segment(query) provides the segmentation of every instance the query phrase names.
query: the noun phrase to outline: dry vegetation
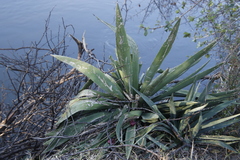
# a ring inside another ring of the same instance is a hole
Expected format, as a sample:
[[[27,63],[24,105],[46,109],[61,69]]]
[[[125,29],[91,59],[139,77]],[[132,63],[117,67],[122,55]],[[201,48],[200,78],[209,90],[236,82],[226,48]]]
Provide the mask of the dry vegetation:
[[[77,40],[73,36],[69,37],[68,30],[75,30],[71,25],[65,25],[63,20],[63,32],[58,31],[57,37],[52,37],[52,32],[49,28],[50,14],[46,23],[45,30],[39,42],[33,42],[29,47],[11,48],[2,48],[0,56],[0,65],[5,68],[5,81],[9,82],[1,84],[0,120],[0,159],[19,159],[29,153],[36,156],[40,154],[43,148],[43,140],[38,139],[37,137],[44,137],[46,132],[53,129],[53,125],[68,101],[77,94],[82,83],[88,80],[85,76],[76,70],[71,68],[59,61],[52,58],[50,54],[66,55],[66,51],[68,46],[65,42],[72,38],[77,43],[76,51],[78,50],[77,58],[84,60],[89,63],[97,62],[101,68],[103,62],[96,59],[95,55],[92,52],[92,50],[88,50],[86,45]],[[12,98],[14,100],[8,100]]]

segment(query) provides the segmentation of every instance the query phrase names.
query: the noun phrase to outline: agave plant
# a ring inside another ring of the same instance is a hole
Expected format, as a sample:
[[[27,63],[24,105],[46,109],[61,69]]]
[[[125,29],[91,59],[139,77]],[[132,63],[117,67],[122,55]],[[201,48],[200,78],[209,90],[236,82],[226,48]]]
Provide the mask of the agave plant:
[[[180,19],[178,19],[169,36],[160,49],[152,63],[144,75],[140,76],[140,67],[138,49],[137,45],[131,37],[126,34],[121,14],[117,4],[116,11],[116,28],[101,20],[105,24],[115,32],[116,36],[116,53],[117,61],[111,58],[114,71],[110,73],[104,73],[99,69],[83,61],[63,56],[53,55],[57,59],[70,65],[84,74],[101,89],[99,90],[93,90],[84,86],[76,97],[70,101],[63,113],[56,124],[57,129],[47,134],[54,137],[45,143],[47,146],[45,152],[51,151],[57,147],[74,138],[80,142],[75,146],[69,143],[65,150],[72,147],[76,150],[85,150],[100,147],[110,147],[114,145],[119,145],[125,147],[126,158],[129,159],[134,146],[139,146],[149,148],[158,147],[164,150],[168,150],[177,147],[194,143],[197,144],[211,144],[218,145],[234,151],[236,150],[229,145],[240,140],[240,138],[228,136],[210,135],[211,131],[222,128],[234,123],[239,122],[239,114],[224,118],[217,119],[215,115],[236,101],[228,101],[228,98],[236,91],[231,91],[219,93],[210,93],[214,79],[212,79],[203,91],[199,93],[198,88],[202,78],[217,69],[222,63],[201,72],[208,62],[178,83],[169,85],[174,80],[178,78],[201,60],[217,42],[214,41],[203,49],[190,57],[183,63],[171,69],[161,70],[161,65],[171,48],[176,37],[180,23]],[[192,87],[188,90],[184,89],[190,85]]]

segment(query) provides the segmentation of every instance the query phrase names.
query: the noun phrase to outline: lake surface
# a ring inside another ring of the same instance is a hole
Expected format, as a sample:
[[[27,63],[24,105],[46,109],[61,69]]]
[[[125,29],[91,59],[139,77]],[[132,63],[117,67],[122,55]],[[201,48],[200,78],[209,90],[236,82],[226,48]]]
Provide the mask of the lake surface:
[[[78,38],[80,40],[84,31],[89,49],[94,48],[94,52],[99,60],[104,54],[107,57],[114,54],[115,43],[114,34],[109,28],[96,19],[95,15],[107,22],[114,25],[116,21],[114,21],[116,1],[114,0],[106,0],[102,1],[94,0],[70,0],[72,1],[46,0],[35,1],[29,0],[19,0],[17,1],[0,1],[0,11],[1,9],[0,20],[1,23],[0,28],[0,48],[16,48],[24,46],[30,46],[32,41],[38,41],[44,32],[45,22],[48,17],[50,11],[52,10],[50,24],[49,26],[53,33],[53,35],[57,35],[58,28],[62,25],[62,17],[64,20],[65,25],[73,25],[76,31],[69,30],[68,32]],[[127,33],[135,40],[138,45],[141,58],[140,60],[143,64],[143,72],[150,64],[169,33],[164,31],[164,29],[158,29],[144,37],[144,31],[139,29],[144,13],[139,11],[147,5],[148,1],[138,0],[133,0],[135,1],[130,3],[126,26]],[[191,32],[192,28],[182,20],[178,36],[169,55],[163,65],[163,69],[176,66],[181,63],[194,53],[200,49],[196,48],[197,44],[193,42],[191,38],[183,38],[184,31]],[[68,41],[70,46],[66,52],[70,55],[77,55],[77,48],[74,41],[69,36]],[[146,26],[152,26],[155,24],[158,17],[158,13],[152,13],[151,17],[148,18],[145,23]],[[120,7],[122,7],[124,0],[119,0]],[[6,51],[0,51],[1,53],[8,54]],[[210,65],[215,64],[214,60]],[[201,66],[202,64],[197,65]]]

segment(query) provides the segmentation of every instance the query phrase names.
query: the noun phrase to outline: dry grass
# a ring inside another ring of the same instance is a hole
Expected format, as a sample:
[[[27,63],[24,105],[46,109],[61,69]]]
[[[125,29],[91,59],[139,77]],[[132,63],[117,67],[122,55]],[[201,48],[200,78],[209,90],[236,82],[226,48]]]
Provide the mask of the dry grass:
[[[234,153],[225,149],[219,147],[213,146],[193,146],[189,148],[187,147],[183,147],[179,148],[166,152],[164,152],[157,148],[150,151],[155,153],[154,155],[148,151],[143,149],[140,153],[139,150],[134,149],[131,156],[130,155],[130,160],[149,160],[147,159],[156,160],[235,160],[240,159],[240,154],[238,153]],[[75,154],[77,153],[73,151],[70,153],[62,153],[62,150],[56,151],[58,152],[50,156],[45,155],[39,159],[54,160],[103,160],[101,159],[108,160],[126,160],[123,148],[119,147],[120,148],[99,149],[88,151],[83,152],[79,152],[79,154]],[[27,159],[24,160],[30,160],[31,158]]]

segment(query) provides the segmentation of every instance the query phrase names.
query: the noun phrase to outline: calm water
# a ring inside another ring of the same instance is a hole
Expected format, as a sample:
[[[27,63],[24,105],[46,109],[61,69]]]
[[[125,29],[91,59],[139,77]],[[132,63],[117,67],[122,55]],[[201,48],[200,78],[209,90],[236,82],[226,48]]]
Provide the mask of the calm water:
[[[29,0],[7,1],[0,0],[0,12],[1,10],[0,19],[0,48],[7,48],[11,47],[16,48],[30,45],[31,41],[38,41],[43,33],[45,22],[51,10],[53,10],[51,15],[50,28],[56,36],[57,34],[58,27],[62,25],[62,17],[64,20],[66,25],[70,24],[74,26],[75,30],[74,36],[80,39],[84,31],[86,31],[86,39],[89,48],[95,48],[94,52],[97,56],[97,58],[101,58],[104,54],[108,55],[114,55],[114,33],[107,27],[95,18],[93,14],[108,22],[109,23],[114,25],[114,20],[116,0],[105,0],[101,1],[97,0],[73,0],[69,1],[63,0],[43,0],[37,1]],[[136,13],[146,5],[148,1],[139,0],[135,0],[131,4],[126,27],[128,34],[134,38],[139,46],[140,55],[143,66],[143,70],[146,70],[147,66],[150,64],[169,33],[167,33],[162,29],[157,30],[144,36],[142,30],[139,30],[139,26],[142,20],[144,13],[140,13],[136,17]],[[182,24],[180,27],[179,35],[176,40],[172,50],[163,65],[163,68],[173,67],[181,63],[191,55],[197,51],[196,44],[189,38],[183,38],[183,32],[188,31],[189,33],[191,29],[188,25]],[[77,53],[75,44],[69,36],[69,44],[70,46],[68,50],[69,55],[73,55]],[[146,26],[153,26],[159,14],[153,15],[146,20]],[[120,6],[124,0],[119,0]],[[69,33],[73,34],[73,31],[69,30]],[[142,7],[138,7],[140,3]]]

